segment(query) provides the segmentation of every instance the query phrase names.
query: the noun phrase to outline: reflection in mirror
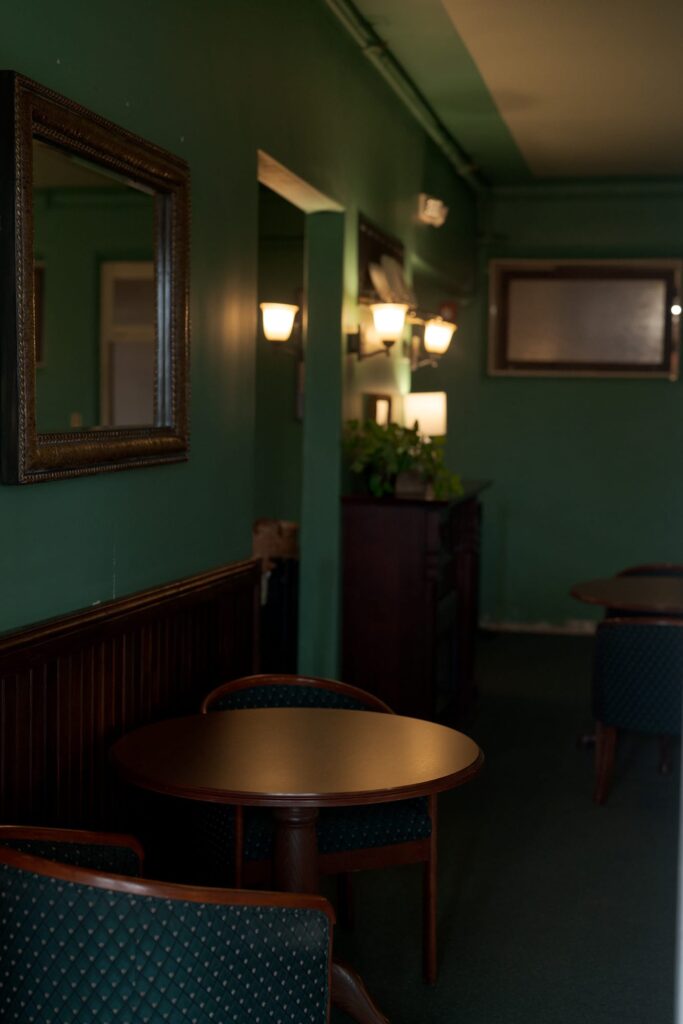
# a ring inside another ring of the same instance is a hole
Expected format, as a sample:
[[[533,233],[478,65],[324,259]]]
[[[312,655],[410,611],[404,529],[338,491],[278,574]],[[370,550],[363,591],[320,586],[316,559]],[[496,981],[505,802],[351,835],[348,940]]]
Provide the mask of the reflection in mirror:
[[[155,424],[156,296],[154,253],[154,197],[151,191],[79,156],[33,138],[33,183],[36,343],[36,426],[38,433],[54,433],[114,426],[150,426]]]
[[[189,170],[186,161],[17,73],[0,70],[0,122],[5,128],[0,152],[0,222],[14,227],[0,232],[0,398],[0,469],[3,483],[22,484],[186,460],[189,444]]]

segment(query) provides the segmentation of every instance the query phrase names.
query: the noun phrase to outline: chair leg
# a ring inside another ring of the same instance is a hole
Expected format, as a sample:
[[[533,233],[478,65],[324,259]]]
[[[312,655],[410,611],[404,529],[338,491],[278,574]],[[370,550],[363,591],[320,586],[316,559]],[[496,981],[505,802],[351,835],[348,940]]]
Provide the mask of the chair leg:
[[[594,801],[600,805],[605,803],[608,795],[614,766],[617,735],[617,728],[610,726],[606,726],[599,722],[596,725],[596,756],[595,761],[596,773],[594,795]]]
[[[423,868],[423,973],[426,983],[432,985],[436,983],[438,970],[437,959],[437,799],[434,794],[430,799],[430,814],[432,821],[432,831],[429,852],[429,857]]]
[[[344,927],[349,929],[353,928],[354,924],[353,878],[351,872],[343,872],[338,875],[337,882],[337,896],[339,923]]]

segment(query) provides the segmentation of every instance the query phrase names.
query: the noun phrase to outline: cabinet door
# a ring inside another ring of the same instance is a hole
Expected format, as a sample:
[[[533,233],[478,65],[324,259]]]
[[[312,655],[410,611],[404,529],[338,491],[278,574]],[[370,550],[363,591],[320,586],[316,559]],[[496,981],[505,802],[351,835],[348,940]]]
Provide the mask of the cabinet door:
[[[426,566],[427,516],[423,503],[377,502],[344,503],[343,525],[343,679],[381,697],[398,713],[419,717],[432,717],[434,706],[433,682],[435,570],[428,574]]]

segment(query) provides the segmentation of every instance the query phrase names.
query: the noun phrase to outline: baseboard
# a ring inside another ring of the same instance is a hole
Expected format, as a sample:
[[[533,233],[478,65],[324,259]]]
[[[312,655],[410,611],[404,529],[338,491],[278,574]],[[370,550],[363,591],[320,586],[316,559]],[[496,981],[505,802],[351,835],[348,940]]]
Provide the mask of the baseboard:
[[[593,620],[579,619],[566,620],[562,623],[536,622],[517,622],[504,620],[503,621],[487,620],[480,620],[479,628],[485,631],[494,632],[519,633],[545,635],[580,636],[591,636],[595,634],[597,622]]]

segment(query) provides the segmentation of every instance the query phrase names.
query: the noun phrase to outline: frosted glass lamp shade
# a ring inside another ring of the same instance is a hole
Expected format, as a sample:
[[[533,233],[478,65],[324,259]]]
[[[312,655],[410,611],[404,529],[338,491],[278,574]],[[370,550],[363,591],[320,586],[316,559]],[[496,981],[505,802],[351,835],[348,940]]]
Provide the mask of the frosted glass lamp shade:
[[[295,317],[299,307],[295,305],[268,302],[264,302],[259,305],[262,313],[264,335],[268,341],[283,342],[288,340],[292,332]]]
[[[397,342],[404,331],[406,315],[408,308],[406,304],[388,303],[377,303],[370,306],[373,317],[374,326],[378,336],[383,341]]]
[[[445,392],[424,392],[420,393],[410,393],[404,396],[404,424],[411,428],[417,420],[419,433],[424,436],[432,437],[445,435],[447,430],[447,396]]]
[[[435,318],[428,321],[425,326],[424,335],[424,347],[426,352],[436,355],[441,355],[446,352],[450,344],[453,334],[457,329],[456,325],[440,318]]]

